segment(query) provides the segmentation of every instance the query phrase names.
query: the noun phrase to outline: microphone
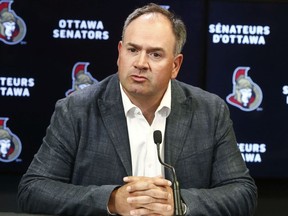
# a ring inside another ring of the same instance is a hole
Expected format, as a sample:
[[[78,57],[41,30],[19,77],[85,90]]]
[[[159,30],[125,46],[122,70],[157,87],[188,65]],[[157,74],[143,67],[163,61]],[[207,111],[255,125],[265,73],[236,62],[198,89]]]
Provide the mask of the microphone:
[[[182,207],[179,185],[174,167],[162,161],[160,154],[160,145],[162,142],[162,134],[160,130],[155,130],[153,134],[154,142],[157,146],[157,150],[158,158],[159,162],[166,168],[170,169],[171,173],[172,171],[173,181],[173,188],[174,206],[174,215],[177,216],[182,216],[184,215],[184,211]]]

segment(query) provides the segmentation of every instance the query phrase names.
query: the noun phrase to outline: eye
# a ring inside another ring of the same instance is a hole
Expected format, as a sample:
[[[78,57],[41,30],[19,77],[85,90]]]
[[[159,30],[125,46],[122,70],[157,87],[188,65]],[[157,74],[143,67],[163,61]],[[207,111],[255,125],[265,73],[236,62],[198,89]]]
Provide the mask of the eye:
[[[151,52],[149,55],[154,59],[160,59],[162,56],[162,54],[158,52]]]
[[[133,47],[130,47],[129,49],[128,47],[128,51],[132,53],[138,52],[137,51],[137,49]]]

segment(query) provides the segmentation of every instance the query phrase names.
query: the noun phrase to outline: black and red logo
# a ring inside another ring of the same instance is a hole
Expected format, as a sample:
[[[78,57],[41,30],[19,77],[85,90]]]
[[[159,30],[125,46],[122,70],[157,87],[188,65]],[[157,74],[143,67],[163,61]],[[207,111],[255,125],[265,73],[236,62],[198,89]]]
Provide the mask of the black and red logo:
[[[18,16],[16,14],[11,8],[11,4],[14,2],[11,0],[0,0],[0,40],[9,45],[13,45],[18,43],[22,41],[26,34],[26,26],[24,21]]]
[[[75,91],[83,89],[93,84],[99,82],[94,78],[93,78],[91,74],[87,70],[87,68],[89,64],[88,62],[77,62],[74,66],[72,70],[72,88],[67,91],[66,91],[65,95],[67,96]]]
[[[251,69],[248,67],[237,67],[234,71],[232,80],[233,86],[233,93],[228,95],[226,99],[228,103],[244,111],[252,111],[258,108],[262,101],[263,97],[262,91],[258,85],[252,81],[252,80],[248,75],[248,71]]]
[[[8,120],[8,118],[1,118],[0,116],[0,161],[3,162],[11,162],[18,158],[18,157],[20,154],[22,149],[22,145],[20,140],[19,139],[16,135],[12,133],[8,127],[6,127],[6,124]]]

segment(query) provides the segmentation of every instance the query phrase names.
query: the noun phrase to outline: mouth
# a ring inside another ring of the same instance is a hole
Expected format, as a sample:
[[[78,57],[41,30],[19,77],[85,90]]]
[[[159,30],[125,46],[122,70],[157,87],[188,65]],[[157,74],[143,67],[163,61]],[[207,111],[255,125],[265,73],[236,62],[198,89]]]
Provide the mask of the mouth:
[[[132,80],[138,82],[144,82],[148,79],[146,77],[137,75],[131,75]]]

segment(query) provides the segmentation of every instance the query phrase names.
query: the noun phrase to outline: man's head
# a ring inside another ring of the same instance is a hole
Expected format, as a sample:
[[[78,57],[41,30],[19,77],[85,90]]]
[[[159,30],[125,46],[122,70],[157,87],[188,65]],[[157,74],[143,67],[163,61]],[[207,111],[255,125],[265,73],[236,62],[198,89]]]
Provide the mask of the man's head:
[[[170,80],[176,78],[182,63],[183,57],[181,51],[186,39],[186,32],[185,27],[182,21],[176,18],[173,14],[157,5],[153,4],[150,4],[141,8],[137,9],[129,15],[124,25],[122,39],[118,45],[118,50],[119,54],[117,62],[118,66],[119,78],[124,90],[130,99],[154,100],[159,101],[162,97],[166,90]]]
[[[164,16],[168,19],[170,23],[176,40],[175,49],[175,55],[179,54],[181,53],[183,48],[186,41],[186,29],[185,25],[182,20],[178,18],[175,14],[165,9],[160,6],[153,3],[144,6],[133,11],[127,18],[124,24],[123,30],[122,33],[122,40],[123,40],[127,26],[134,20],[140,16],[145,14],[158,13],[162,14]]]

